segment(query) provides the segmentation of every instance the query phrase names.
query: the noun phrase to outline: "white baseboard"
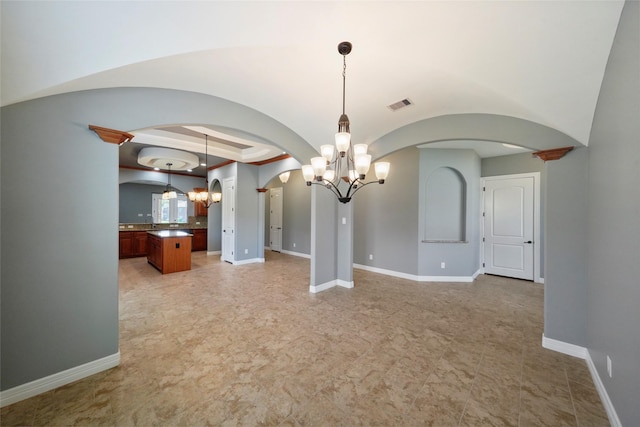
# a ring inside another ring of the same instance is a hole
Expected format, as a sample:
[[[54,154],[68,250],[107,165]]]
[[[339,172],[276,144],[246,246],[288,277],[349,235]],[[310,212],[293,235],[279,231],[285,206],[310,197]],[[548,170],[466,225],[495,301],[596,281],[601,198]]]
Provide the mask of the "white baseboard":
[[[374,267],[358,264],[353,264],[353,267],[359,269],[376,273],[395,277],[420,282],[461,282],[468,283],[473,282],[478,275],[481,274],[481,270],[477,270],[472,276],[421,276]]]
[[[332,280],[319,285],[310,285],[309,290],[310,293],[318,293],[327,290],[336,286],[337,286],[336,280]]]
[[[548,338],[543,335],[542,340],[542,347],[585,360],[591,375],[592,379],[600,397],[607,414],[610,423],[612,427],[622,427],[621,422],[610,399],[593,361],[587,348],[564,342]]]
[[[543,333],[542,340],[542,346],[545,348],[562,353],[568,355],[582,359],[586,359],[588,353],[586,348],[572,344],[557,340],[545,337]]]
[[[255,259],[250,259],[234,261],[231,263],[234,265],[242,265],[256,263],[264,263],[266,259],[262,258],[253,258]]]
[[[282,250],[281,253],[289,255],[296,256],[309,259],[311,258],[309,254],[305,254],[303,253],[285,250]]]
[[[221,255],[221,251],[219,250],[217,251],[207,251],[207,256],[214,255]]]
[[[23,384],[4,391],[0,391],[0,408],[37,395],[65,385],[117,366],[120,364],[120,352],[58,373]]]
[[[336,286],[338,286],[346,288],[354,288],[354,281],[346,281],[338,279],[336,279]]]
[[[612,427],[622,427],[622,424],[609,397],[607,392],[590,355],[588,351],[586,361],[593,380],[596,388],[604,406],[608,416],[609,421]]]

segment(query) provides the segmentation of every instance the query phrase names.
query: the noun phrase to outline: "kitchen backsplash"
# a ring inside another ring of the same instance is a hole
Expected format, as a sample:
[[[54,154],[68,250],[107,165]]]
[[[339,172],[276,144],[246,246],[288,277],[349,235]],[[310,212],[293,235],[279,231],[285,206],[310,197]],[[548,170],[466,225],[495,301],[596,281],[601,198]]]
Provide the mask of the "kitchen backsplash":
[[[119,223],[119,231],[153,230],[172,229],[207,229],[207,216],[190,216],[188,219],[188,223],[156,224],[134,223]]]

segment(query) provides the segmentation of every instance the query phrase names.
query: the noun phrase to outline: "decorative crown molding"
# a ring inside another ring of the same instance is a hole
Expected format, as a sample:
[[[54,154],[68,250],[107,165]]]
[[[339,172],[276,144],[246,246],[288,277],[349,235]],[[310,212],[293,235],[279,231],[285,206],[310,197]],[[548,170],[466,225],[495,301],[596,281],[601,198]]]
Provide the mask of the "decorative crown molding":
[[[567,147],[553,149],[538,151],[531,154],[545,161],[552,160],[557,160],[561,158],[575,148],[572,146]]]
[[[133,139],[134,135],[126,132],[92,125],[88,125],[89,129],[93,131],[105,142],[120,145]]]

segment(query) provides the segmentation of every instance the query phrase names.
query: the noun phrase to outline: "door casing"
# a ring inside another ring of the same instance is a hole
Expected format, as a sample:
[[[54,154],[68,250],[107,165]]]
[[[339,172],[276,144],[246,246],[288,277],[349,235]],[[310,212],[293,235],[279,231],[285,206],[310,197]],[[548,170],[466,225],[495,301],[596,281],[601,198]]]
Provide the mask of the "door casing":
[[[482,179],[482,189],[486,188],[488,181],[507,180],[525,178],[529,178],[533,179],[533,229],[532,233],[533,237],[533,282],[544,283],[544,279],[541,276],[541,234],[540,219],[541,215],[540,194],[540,172],[532,172],[530,173],[514,174],[486,177]],[[481,249],[480,258],[483,266],[482,271],[484,274],[486,261],[485,256],[486,252],[485,237],[485,191],[483,191],[481,199],[481,216],[480,221],[481,227]]]

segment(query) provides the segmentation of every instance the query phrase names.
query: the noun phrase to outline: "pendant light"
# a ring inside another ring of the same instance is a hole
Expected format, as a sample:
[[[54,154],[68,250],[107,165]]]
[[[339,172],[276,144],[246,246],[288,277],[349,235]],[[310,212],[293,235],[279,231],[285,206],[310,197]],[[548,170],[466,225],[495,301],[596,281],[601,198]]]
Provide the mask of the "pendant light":
[[[177,197],[177,192],[172,188],[171,183],[171,169],[172,163],[166,163],[166,164],[168,168],[168,183],[163,193],[162,198],[164,200],[172,199],[176,199]]]
[[[365,186],[374,183],[384,184],[389,172],[390,162],[378,162],[374,164],[375,173],[377,180],[365,182],[366,175],[370,169],[371,161],[371,155],[367,154],[367,144],[352,145],[349,119],[345,112],[346,62],[346,56],[352,51],[352,43],[344,41],[338,45],[338,51],[343,57],[343,70],[342,113],[338,121],[338,131],[335,135],[335,146],[329,144],[321,146],[321,156],[311,158],[310,165],[302,165],[303,176],[308,186],[314,184],[324,186],[333,192],[341,203],[349,203],[355,192]],[[349,186],[341,189],[345,184]]]

